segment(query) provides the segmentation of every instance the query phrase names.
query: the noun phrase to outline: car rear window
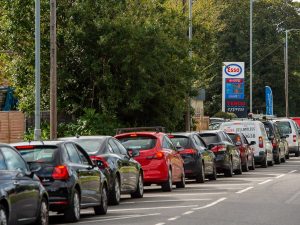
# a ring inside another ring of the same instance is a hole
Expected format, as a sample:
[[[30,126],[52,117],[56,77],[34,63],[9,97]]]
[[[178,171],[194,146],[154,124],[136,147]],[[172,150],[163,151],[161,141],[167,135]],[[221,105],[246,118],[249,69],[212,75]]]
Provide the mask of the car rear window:
[[[105,139],[106,138],[101,138],[97,139],[81,139],[71,140],[77,143],[89,154],[95,153],[99,151],[102,144],[104,143]],[[103,150],[105,150],[104,148]]]
[[[292,133],[292,129],[290,123],[287,121],[279,121],[277,122],[276,122],[281,133],[286,134],[290,134]]]
[[[269,123],[264,123],[265,129],[268,137],[273,136],[274,135],[272,127]]]
[[[145,150],[152,149],[155,147],[157,139],[155,137],[145,136],[137,136],[135,137],[128,137],[118,138],[120,142],[124,145],[126,149],[130,149]]]
[[[54,162],[55,158],[54,160],[55,155],[58,150],[58,147],[56,146],[16,146],[16,148],[20,153],[27,163],[28,162],[34,162],[45,163]]]
[[[175,147],[179,147],[188,148],[189,146],[189,141],[188,137],[175,137],[177,136],[171,137],[169,136],[171,140]]]
[[[216,134],[210,133],[212,134],[200,134],[200,135],[202,138],[207,144],[216,143],[220,142],[220,140],[217,134]]]

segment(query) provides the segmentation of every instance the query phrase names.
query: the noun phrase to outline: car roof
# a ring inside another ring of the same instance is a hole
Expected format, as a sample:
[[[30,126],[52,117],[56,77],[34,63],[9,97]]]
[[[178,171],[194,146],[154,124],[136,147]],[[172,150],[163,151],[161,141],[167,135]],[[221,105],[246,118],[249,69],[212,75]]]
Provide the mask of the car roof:
[[[197,134],[197,132],[172,132],[174,133],[170,133],[169,135],[186,136],[187,137],[193,134]]]
[[[202,130],[204,131],[200,131],[200,135],[201,134],[213,133],[216,134],[221,132],[225,132],[222,130]]]
[[[138,132],[130,132],[118,134],[114,137],[120,137],[127,136],[132,134],[143,135],[151,135],[153,136],[160,137],[167,134],[161,132],[145,131],[140,131]]]
[[[29,142],[25,142],[11,143],[10,145],[15,147],[16,146],[32,145],[36,145],[34,146],[40,145],[38,146],[47,145],[57,145],[57,146],[65,142],[63,141],[27,141]]]
[[[64,141],[65,140],[70,140],[85,139],[97,139],[101,138],[101,139],[105,138],[109,138],[113,136],[101,135],[96,135],[94,136],[77,136],[67,137],[59,138],[58,140]]]

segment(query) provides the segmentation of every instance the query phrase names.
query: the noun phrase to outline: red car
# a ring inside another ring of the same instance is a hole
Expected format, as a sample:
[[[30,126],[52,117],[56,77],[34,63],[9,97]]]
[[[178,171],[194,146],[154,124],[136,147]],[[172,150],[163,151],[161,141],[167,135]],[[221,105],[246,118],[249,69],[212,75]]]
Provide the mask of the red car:
[[[143,130],[148,130],[145,128],[134,128],[135,132],[128,132],[133,130],[133,128],[119,129],[119,133],[122,132],[126,132],[128,133],[122,133],[115,136],[126,148],[128,150],[138,150],[140,154],[134,159],[140,163],[144,172],[144,184],[146,185],[157,184],[161,185],[163,191],[172,191],[172,185],[175,184],[177,188],[185,188],[184,162],[177,150],[169,138],[165,133],[158,131],[140,131]]]
[[[254,170],[255,168],[254,154],[254,150],[252,146],[253,145],[256,143],[253,140],[250,144],[243,133],[227,133],[236,146],[238,146],[242,163],[242,168],[244,172],[247,172],[250,168],[250,170]]]

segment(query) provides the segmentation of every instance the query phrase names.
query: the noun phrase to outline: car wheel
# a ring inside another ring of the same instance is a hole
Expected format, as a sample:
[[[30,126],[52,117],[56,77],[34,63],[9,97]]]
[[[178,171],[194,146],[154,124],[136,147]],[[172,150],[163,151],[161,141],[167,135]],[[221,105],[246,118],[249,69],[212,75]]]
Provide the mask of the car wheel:
[[[121,192],[120,181],[118,176],[116,176],[113,187],[112,191],[111,189],[109,200],[111,205],[119,205],[121,197]]]
[[[137,185],[136,190],[135,192],[131,193],[131,197],[134,198],[141,198],[143,197],[144,189],[143,178],[143,174],[141,173],[140,172]]]
[[[184,170],[181,177],[181,181],[177,183],[176,184],[176,188],[185,188],[185,177]]]
[[[196,176],[196,182],[199,183],[204,183],[205,181],[205,171],[204,166],[202,160],[201,163],[200,170],[199,172]]]
[[[213,169],[213,173],[207,178],[210,180],[216,180],[217,178],[217,172],[216,167],[214,162]]]
[[[251,170],[255,170],[255,161],[254,156],[252,156],[252,160],[251,165],[249,168]]]
[[[225,170],[224,175],[226,177],[232,177],[233,175],[233,167],[232,160],[230,160],[230,165],[229,169]]]
[[[281,153],[279,151],[278,156],[279,157],[276,157],[275,161],[274,159],[275,163],[276,164],[280,164],[281,162],[280,157]]]
[[[80,196],[78,190],[75,189],[72,197],[70,206],[65,210],[64,215],[65,220],[69,222],[76,222],[80,220]]]
[[[284,158],[289,159],[289,153],[284,156],[286,157]]]
[[[35,225],[48,225],[49,223],[49,212],[48,203],[46,199],[44,197],[41,202],[41,204],[39,214],[37,219]]]
[[[281,157],[281,162],[283,163],[287,162],[286,161],[285,155],[282,159]]]
[[[261,164],[262,169],[263,168],[267,168],[268,167],[267,154],[264,160]]]
[[[237,175],[241,175],[242,173],[242,166],[241,159],[240,157],[239,164],[237,171],[236,169],[234,173]]]
[[[169,168],[168,175],[168,180],[162,184],[162,191],[167,192],[171,192],[172,190],[172,173],[170,169]]]
[[[5,209],[1,204],[0,207],[0,225],[7,225],[8,223],[7,213]]]
[[[248,157],[246,157],[246,160],[245,165],[242,166],[242,171],[244,172],[248,172],[249,171],[248,162]]]
[[[108,203],[107,189],[106,185],[103,185],[101,193],[101,199],[100,204],[99,206],[95,206],[94,209],[95,215],[105,215],[107,213]]]
[[[299,157],[300,151],[299,153],[299,148],[297,152],[295,152],[295,157]]]

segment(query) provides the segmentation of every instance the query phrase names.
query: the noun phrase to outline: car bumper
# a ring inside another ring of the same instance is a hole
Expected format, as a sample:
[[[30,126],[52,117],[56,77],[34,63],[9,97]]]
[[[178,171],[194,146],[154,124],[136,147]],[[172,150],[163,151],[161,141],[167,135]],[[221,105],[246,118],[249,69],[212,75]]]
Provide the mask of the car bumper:
[[[217,171],[217,173],[223,173],[225,171],[230,169],[231,165],[230,157],[226,154],[222,153],[218,154],[216,154],[215,163]]]
[[[182,157],[184,161],[184,167],[185,177],[189,178],[193,178],[198,174],[200,173],[201,169],[200,161],[196,159],[196,158],[192,156],[188,156],[182,155]]]
[[[295,153],[299,151],[299,147],[297,146],[289,146],[288,150],[289,148],[289,153]]]
[[[153,184],[159,184],[164,182],[168,180],[168,166],[165,161],[161,160],[155,160],[154,158],[155,162],[153,163],[151,163],[147,165],[142,165],[143,172],[144,176],[144,183]]]
[[[265,152],[264,151],[260,151],[259,154],[260,155],[257,155],[254,157],[255,161],[256,164],[260,164],[265,161],[267,156]]]

